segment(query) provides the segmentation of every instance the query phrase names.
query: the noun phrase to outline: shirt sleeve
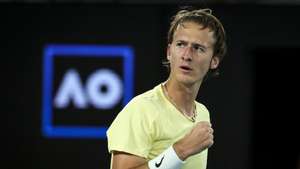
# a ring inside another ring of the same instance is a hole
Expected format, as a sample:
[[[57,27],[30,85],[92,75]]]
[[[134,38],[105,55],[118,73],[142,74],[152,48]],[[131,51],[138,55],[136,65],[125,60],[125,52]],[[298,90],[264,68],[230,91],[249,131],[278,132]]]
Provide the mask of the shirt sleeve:
[[[147,158],[148,155],[151,148],[152,143],[152,139],[151,135],[152,131],[152,120],[151,115],[149,111],[149,105],[146,105],[143,100],[139,99],[140,100],[134,99],[127,104],[124,108],[117,116],[109,128],[107,132],[108,145],[108,149],[110,153],[113,151],[120,151],[136,155],[142,157]]]
[[[200,103],[197,102],[197,121],[206,121],[210,122],[211,121],[210,118],[210,113],[206,106],[204,104]]]

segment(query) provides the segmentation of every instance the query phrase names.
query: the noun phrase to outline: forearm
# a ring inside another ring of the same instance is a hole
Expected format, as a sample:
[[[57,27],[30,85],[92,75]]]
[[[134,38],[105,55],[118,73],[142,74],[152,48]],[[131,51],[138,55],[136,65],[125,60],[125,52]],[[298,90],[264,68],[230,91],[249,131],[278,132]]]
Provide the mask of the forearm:
[[[123,153],[118,155],[119,157],[114,157],[114,158],[113,165],[112,169],[125,169],[123,168],[130,169],[158,169],[156,168],[165,169],[180,169],[182,166],[184,162],[178,157],[173,147],[174,146],[171,146],[168,148],[152,160],[146,162],[146,160],[144,161],[136,160],[138,159],[142,159],[138,157],[126,154]],[[122,158],[120,158],[121,155]]]
[[[136,167],[130,168],[131,169],[149,169],[148,165],[148,161],[147,163],[145,163]]]
[[[179,158],[183,161],[184,161],[188,158],[190,153],[188,151],[184,146],[181,146],[183,145],[179,143],[181,142],[176,142],[173,146],[174,150]]]
[[[186,136],[176,142],[173,146],[174,149],[179,158],[184,161],[189,157],[196,154],[200,153],[210,147],[213,143],[213,129],[211,128],[211,124],[206,122],[199,122]]]

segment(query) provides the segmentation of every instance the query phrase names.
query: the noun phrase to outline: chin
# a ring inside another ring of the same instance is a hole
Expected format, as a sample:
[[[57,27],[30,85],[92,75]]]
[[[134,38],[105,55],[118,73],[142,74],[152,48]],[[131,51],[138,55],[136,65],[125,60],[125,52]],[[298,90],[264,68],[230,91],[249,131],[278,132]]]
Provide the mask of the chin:
[[[190,76],[183,75],[179,75],[178,77],[177,75],[177,80],[182,83],[186,85],[193,85],[197,83],[201,83],[202,79],[198,77]]]
[[[192,85],[200,81],[199,80],[199,79],[194,78],[196,77],[186,76],[180,76],[177,78],[180,83],[187,85]]]

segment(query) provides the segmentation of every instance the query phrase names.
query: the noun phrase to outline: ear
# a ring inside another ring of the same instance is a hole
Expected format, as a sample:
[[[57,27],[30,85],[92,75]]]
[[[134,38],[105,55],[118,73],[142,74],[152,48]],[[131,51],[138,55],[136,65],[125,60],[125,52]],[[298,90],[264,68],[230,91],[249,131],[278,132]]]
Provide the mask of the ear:
[[[171,59],[170,52],[170,46],[171,48],[170,44],[168,44],[167,51],[167,60],[169,61]]]
[[[210,69],[216,69],[218,66],[220,61],[219,57],[215,56],[213,56],[210,64]]]

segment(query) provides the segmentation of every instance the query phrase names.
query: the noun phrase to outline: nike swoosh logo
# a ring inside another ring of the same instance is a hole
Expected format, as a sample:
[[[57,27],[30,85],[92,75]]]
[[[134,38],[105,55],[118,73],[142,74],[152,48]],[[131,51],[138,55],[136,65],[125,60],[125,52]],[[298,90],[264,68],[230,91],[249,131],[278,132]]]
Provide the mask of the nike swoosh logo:
[[[162,162],[164,158],[164,156],[163,156],[159,163],[155,163],[155,165],[158,169],[162,163]]]

